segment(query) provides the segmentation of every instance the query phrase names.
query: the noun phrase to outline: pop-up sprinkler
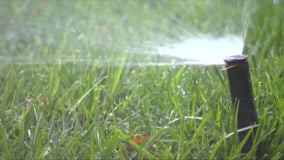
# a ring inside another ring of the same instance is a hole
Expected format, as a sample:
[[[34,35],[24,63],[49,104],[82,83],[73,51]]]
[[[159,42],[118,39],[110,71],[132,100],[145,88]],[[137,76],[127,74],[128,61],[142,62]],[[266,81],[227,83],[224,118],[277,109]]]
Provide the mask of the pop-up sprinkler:
[[[248,56],[244,55],[233,55],[235,56],[230,56],[224,59],[225,63],[226,63],[226,67],[229,83],[231,95],[231,99],[233,103],[234,109],[238,111],[237,115],[238,123],[238,129],[246,128],[247,127],[258,124],[258,120],[256,111],[255,106],[253,92],[251,82],[248,62],[247,60]],[[241,151],[243,153],[248,153],[252,147],[252,142],[254,134],[255,135],[257,128],[253,128],[253,132],[252,133],[244,145]],[[239,132],[238,133],[239,140],[243,140],[243,139],[249,131],[248,129],[247,131]],[[256,157],[261,154],[258,148]]]

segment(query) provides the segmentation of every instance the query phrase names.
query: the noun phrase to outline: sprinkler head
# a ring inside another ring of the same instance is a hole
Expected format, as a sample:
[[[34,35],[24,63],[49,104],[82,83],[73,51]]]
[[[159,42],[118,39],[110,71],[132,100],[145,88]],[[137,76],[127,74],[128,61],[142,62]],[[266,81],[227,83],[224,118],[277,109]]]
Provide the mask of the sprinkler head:
[[[235,55],[224,58],[226,64],[226,68],[228,77],[231,96],[232,103],[235,110],[237,110],[238,126],[238,130],[258,123],[257,112],[256,112],[254,99],[251,81],[250,76],[248,61],[247,60],[248,56],[244,55]],[[242,148],[242,153],[247,153],[251,150],[253,143],[253,137],[256,132],[257,128],[254,128],[252,133]],[[244,139],[248,131],[243,132],[239,132],[238,134],[240,141]],[[258,149],[257,157],[260,153],[262,149]]]
[[[225,57],[225,58],[224,60],[227,66],[232,65],[243,63],[247,63],[247,60],[248,56],[246,55],[233,55],[231,56]]]

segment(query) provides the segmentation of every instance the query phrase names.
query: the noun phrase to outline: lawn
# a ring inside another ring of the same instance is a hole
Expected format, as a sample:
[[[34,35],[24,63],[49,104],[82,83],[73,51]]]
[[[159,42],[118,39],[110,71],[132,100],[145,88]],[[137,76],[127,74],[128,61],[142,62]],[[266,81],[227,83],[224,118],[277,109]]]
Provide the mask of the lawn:
[[[284,1],[253,1],[247,6],[244,2],[219,0],[214,2],[189,0],[179,1],[142,1],[110,0],[104,1],[88,0],[84,1],[26,0],[1,0],[0,5],[0,132],[0,159],[254,159],[257,146],[261,145],[263,149],[262,159],[284,159],[284,107],[284,91],[282,80],[284,75],[283,40],[284,36],[283,29]],[[240,142],[236,133],[228,137],[229,134],[237,130],[236,115],[231,102],[227,76],[223,66],[166,65],[154,65],[170,61],[174,58],[152,54],[152,50],[157,46],[178,41],[187,36],[191,36],[199,32],[217,35],[232,33],[244,36],[245,44],[243,53],[249,55],[249,61],[256,106],[259,119],[259,128],[254,136],[253,147],[247,155],[240,152],[245,140]],[[243,17],[238,10],[243,10],[248,18],[247,28],[244,33]],[[206,21],[202,21],[209,16],[213,17]],[[153,65],[142,65],[149,62]]]

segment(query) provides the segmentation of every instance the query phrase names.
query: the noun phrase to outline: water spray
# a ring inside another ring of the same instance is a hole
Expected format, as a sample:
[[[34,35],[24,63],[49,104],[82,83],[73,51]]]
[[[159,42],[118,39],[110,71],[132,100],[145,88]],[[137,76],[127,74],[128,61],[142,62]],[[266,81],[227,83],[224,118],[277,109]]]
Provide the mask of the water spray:
[[[254,125],[258,125],[258,121],[257,114],[255,107],[255,105],[251,81],[249,69],[249,65],[247,60],[248,56],[244,55],[236,55],[230,56],[225,58],[224,60],[226,64],[226,68],[228,77],[232,103],[234,108],[237,112],[238,128],[239,129],[245,128]],[[251,150],[253,142],[253,138],[257,131],[257,127],[253,127],[251,134],[242,148],[241,153],[247,153]],[[249,130],[247,130],[242,132],[238,132],[238,136],[240,141],[244,139]],[[261,155],[261,150],[259,146],[256,153],[257,158]]]

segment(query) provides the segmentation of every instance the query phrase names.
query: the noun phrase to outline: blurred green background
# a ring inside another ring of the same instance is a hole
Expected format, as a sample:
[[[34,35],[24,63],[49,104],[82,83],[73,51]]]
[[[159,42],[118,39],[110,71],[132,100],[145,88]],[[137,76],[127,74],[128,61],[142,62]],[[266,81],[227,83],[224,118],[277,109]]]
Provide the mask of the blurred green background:
[[[165,0],[156,1],[96,0],[75,1],[61,0],[0,0],[0,138],[0,159],[174,159],[254,159],[257,144],[262,143],[264,147],[263,159],[283,159],[284,105],[283,72],[283,28],[284,2],[280,0],[242,1],[231,1],[221,0],[211,1],[183,0],[179,1]],[[161,66],[127,66],[127,60],[136,63],[147,60],[154,62],[172,58],[150,54],[155,47],[173,42],[177,42],[200,33],[218,36],[229,34],[237,34],[245,40],[244,53],[249,55],[250,68],[260,126],[255,137],[253,149],[246,155],[241,155],[240,150],[242,146],[235,135],[229,138],[224,138],[227,134],[236,130],[235,120],[230,99],[226,75],[223,66],[177,66],[171,65]],[[139,145],[134,143],[131,138],[144,134],[150,135],[149,140]],[[135,150],[130,153],[125,149],[129,145]]]

